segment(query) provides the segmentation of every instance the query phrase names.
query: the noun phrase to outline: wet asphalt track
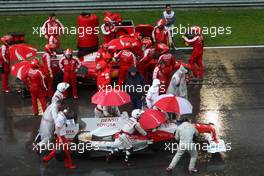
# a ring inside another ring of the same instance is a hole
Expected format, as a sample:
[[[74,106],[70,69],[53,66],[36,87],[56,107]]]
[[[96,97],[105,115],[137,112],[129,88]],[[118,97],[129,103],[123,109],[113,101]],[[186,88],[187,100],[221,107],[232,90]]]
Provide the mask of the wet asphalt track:
[[[206,121],[206,117],[213,117],[216,121],[217,125],[222,129],[223,138],[226,142],[231,143],[232,150],[226,153],[226,157],[214,156],[211,158],[205,154],[200,154],[197,167],[200,171],[197,175],[212,176],[220,175],[241,176],[251,175],[258,176],[263,175],[264,151],[264,114],[264,60],[263,56],[264,48],[249,49],[211,49],[206,51],[204,57],[204,62],[206,67],[204,85],[189,85],[189,98],[194,106],[194,120],[199,121]],[[74,163],[79,167],[75,170],[68,170],[64,169],[63,164],[55,161],[51,161],[47,169],[42,163],[39,156],[32,152],[32,141],[38,128],[40,119],[30,116],[31,110],[30,104],[30,99],[22,99],[21,96],[11,94],[7,95],[0,94],[0,99],[1,103],[0,112],[0,175],[5,176],[32,176],[74,175],[83,176],[155,176],[168,175],[164,170],[174,156],[168,152],[160,151],[154,153],[148,152],[142,154],[134,155],[131,160],[132,166],[128,168],[122,165],[122,158],[118,157],[114,159],[111,163],[106,163],[104,158],[94,158],[82,157],[74,158]],[[79,117],[87,117],[93,114],[93,105],[90,104],[90,96],[94,93],[95,87],[88,86],[79,91],[80,99],[77,101],[69,100],[69,102],[78,113]],[[170,175],[188,175],[186,171],[189,159],[189,156],[184,156],[180,163]],[[183,58],[187,60],[189,53],[177,52]]]

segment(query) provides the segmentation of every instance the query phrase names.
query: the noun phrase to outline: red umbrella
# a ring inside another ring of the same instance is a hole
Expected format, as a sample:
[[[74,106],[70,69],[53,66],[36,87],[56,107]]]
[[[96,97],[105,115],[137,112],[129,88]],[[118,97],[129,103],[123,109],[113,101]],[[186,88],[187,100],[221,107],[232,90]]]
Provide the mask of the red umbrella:
[[[23,62],[19,62],[15,64],[11,67],[11,74],[16,77],[20,79],[21,80],[25,79],[27,73],[30,67],[30,62],[28,61],[21,61]]]
[[[167,112],[178,113],[181,115],[184,114],[191,114],[192,112],[192,107],[191,103],[187,100],[183,98],[174,96],[175,95],[169,94],[164,94],[159,96],[154,104],[154,106],[155,106],[160,109]]]
[[[10,59],[11,61],[15,61],[20,60],[20,61],[29,59],[30,58],[37,56],[37,49],[33,48],[31,45],[23,44],[15,44],[10,47]]]
[[[95,94],[92,97],[92,103],[99,105],[106,106],[121,106],[121,105],[129,103],[131,101],[130,98],[129,94],[125,93],[127,92],[119,91],[114,89],[110,91],[105,90],[103,91],[99,91]]]
[[[126,37],[123,37],[111,40],[108,44],[112,47],[113,46],[118,50],[122,50],[124,45],[124,43],[128,42],[128,41],[132,43],[137,41],[135,40],[137,39],[132,38],[134,37],[128,36],[124,36]]]
[[[159,127],[162,124],[166,121],[166,115],[162,112],[158,110],[150,109],[146,109],[148,110],[145,110],[143,114],[140,117],[139,122],[141,126],[144,130],[147,130]]]

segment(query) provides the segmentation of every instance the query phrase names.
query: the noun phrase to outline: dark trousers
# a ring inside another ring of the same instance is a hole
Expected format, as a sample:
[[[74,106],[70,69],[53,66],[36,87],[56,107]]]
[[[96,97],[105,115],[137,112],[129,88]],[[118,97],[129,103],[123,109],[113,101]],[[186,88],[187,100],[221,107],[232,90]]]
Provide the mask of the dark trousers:
[[[142,101],[141,98],[131,96],[132,108],[133,109],[141,109],[142,105]]]

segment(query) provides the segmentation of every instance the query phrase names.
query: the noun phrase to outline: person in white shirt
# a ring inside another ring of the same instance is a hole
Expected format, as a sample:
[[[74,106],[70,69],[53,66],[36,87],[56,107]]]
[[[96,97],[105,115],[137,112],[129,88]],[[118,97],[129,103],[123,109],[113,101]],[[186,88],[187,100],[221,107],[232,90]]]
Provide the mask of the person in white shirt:
[[[166,21],[166,26],[168,29],[172,38],[173,38],[172,33],[173,35],[173,30],[176,17],[175,19],[175,13],[172,9],[170,4],[167,4],[165,7],[165,11],[162,13],[161,18],[165,19]]]
[[[43,115],[41,121],[40,125],[39,134],[41,138],[41,140],[38,144],[40,148],[48,143],[53,138],[55,130],[55,123],[58,113],[58,111],[64,103],[62,100],[60,100],[58,101],[53,103],[48,106]]]
[[[68,145],[69,141],[65,138],[66,132],[66,123],[67,119],[66,117],[68,113],[68,108],[63,107],[61,108],[60,109],[58,115],[55,121],[56,142],[56,147],[52,150],[50,154],[42,158],[45,163],[48,163],[55,155],[57,149],[63,149],[65,153],[65,158],[64,162],[65,168],[74,169],[76,168],[75,164],[74,166],[71,157],[70,150]]]
[[[153,105],[159,95],[160,80],[158,79],[154,79],[152,83],[152,85],[148,91],[146,97],[146,101],[148,109],[149,108],[153,108]]]
[[[68,89],[70,85],[69,84],[65,82],[62,82],[57,85],[57,89],[52,98],[51,103],[54,103],[60,100],[63,100],[64,98],[64,92]]]

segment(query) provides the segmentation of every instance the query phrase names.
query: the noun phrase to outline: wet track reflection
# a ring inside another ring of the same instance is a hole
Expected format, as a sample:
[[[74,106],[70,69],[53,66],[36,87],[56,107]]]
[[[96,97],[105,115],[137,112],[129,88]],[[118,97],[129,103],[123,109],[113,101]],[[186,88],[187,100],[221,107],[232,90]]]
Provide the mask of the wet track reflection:
[[[214,155],[210,156],[205,153],[200,153],[197,165],[200,171],[197,175],[262,175],[262,166],[264,162],[264,137],[263,126],[264,120],[263,116],[264,110],[264,60],[262,55],[264,49],[259,48],[257,49],[210,49],[205,52],[204,61],[206,69],[205,74],[205,79],[202,85],[188,85],[189,99],[194,107],[193,120],[201,122],[213,121],[217,126],[225,142],[231,143],[232,150],[227,152],[225,156]],[[23,176],[32,175],[67,175],[90,176],[114,176],[135,175],[154,176],[167,175],[165,169],[171,160],[173,156],[170,152],[161,150],[153,152],[147,151],[143,153],[137,154],[132,157],[132,166],[128,168],[122,164],[122,157],[117,157],[110,163],[106,163],[104,158],[90,158],[86,156],[78,157],[74,158],[75,164],[79,167],[75,170],[71,171],[64,169],[63,164],[53,161],[46,168],[42,163],[39,156],[32,151],[32,143],[38,128],[40,119],[30,116],[31,110],[31,103],[30,99],[24,99],[17,95],[2,95],[0,97],[1,104],[0,111],[0,163],[1,175],[19,175]],[[87,86],[81,88],[79,93],[81,98],[77,101],[71,100],[68,101],[71,106],[78,114],[79,118],[92,116],[94,105],[90,104],[90,97],[95,91],[95,86]],[[190,157],[186,155],[175,169],[171,175],[189,175],[186,171]],[[181,51],[177,51],[178,58],[182,58],[186,61],[190,53],[184,53]],[[129,108],[126,106],[121,109]]]

